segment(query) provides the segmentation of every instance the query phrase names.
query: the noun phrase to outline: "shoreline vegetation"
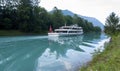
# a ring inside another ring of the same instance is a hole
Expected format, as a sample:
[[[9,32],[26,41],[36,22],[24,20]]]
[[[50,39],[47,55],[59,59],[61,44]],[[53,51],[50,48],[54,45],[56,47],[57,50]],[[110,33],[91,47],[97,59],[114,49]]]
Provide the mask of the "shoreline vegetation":
[[[90,62],[85,66],[81,67],[79,71],[119,71],[120,69],[120,56],[119,58],[120,52],[120,33],[119,35],[115,36],[117,35],[113,35],[111,38],[111,42],[110,40],[109,46],[108,44],[104,51],[99,54],[98,54],[94,56],[92,61]]]
[[[118,16],[113,12],[106,18],[105,27],[105,31],[104,29],[105,33],[108,33],[106,34],[110,35],[111,39],[108,46],[106,46],[104,51],[100,53],[96,53],[93,57],[92,61],[90,62],[85,66],[81,67],[79,71],[119,71],[120,69],[120,20],[119,16]]]
[[[84,32],[84,33],[91,32],[101,32],[101,28],[97,26],[92,26],[94,25],[90,22],[76,15],[72,16],[66,16],[62,14],[61,10],[60,10],[56,7],[54,7],[52,13],[48,12],[43,8],[39,6],[39,0],[19,0],[21,1],[13,0],[2,0],[0,3],[0,36],[14,36],[31,35],[42,35],[47,33],[49,26],[52,26],[53,30],[60,27],[61,26],[65,25],[64,24],[68,25],[77,24],[77,25],[82,27]],[[115,36],[111,36],[112,38],[111,42],[109,44],[102,53],[98,54],[94,56],[92,61],[88,63],[89,64],[85,67],[83,67],[79,70],[82,71],[119,71],[120,69],[120,44],[120,34],[119,35],[115,35],[119,33],[120,33],[120,20],[118,16],[114,13],[111,13],[110,16],[107,17],[105,25],[105,33],[112,34]]]
[[[27,33],[17,30],[0,30],[0,36],[23,36],[36,35],[46,35],[47,31],[42,32],[38,33]]]
[[[21,31],[27,33],[35,33],[37,34],[45,32],[43,31],[48,31],[49,27],[51,26],[53,30],[58,28],[64,25],[68,25],[68,26],[70,25],[77,24],[77,25],[82,27],[84,32],[92,32],[92,31],[96,32],[100,32],[102,31],[100,27],[98,26],[94,26],[91,21],[90,23],[88,20],[82,18],[75,14],[74,16],[64,15],[61,10],[56,7],[54,7],[52,11],[49,12],[44,8],[38,5],[40,4],[39,0],[18,0],[20,1],[16,0],[2,0],[0,3],[0,30],[16,30]]]

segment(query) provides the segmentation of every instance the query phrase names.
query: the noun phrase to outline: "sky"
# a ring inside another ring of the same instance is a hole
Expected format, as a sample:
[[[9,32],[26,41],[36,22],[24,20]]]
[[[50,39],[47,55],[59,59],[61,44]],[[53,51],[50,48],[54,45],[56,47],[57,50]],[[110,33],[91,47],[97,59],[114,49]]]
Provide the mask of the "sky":
[[[66,9],[71,11],[77,14],[79,14],[85,16],[94,17],[104,24],[106,19],[110,14],[111,12],[115,12],[119,17],[120,15],[120,0],[41,0],[40,5],[40,6],[45,8],[47,11],[51,11],[55,6],[59,9],[64,10]]]

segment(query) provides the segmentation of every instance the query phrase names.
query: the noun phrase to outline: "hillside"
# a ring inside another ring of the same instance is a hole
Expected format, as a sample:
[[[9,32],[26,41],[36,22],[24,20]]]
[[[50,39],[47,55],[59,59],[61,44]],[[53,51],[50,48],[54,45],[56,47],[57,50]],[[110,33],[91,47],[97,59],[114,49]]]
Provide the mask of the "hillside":
[[[104,29],[104,25],[98,20],[96,18],[84,16],[77,14],[78,16],[83,18],[89,21],[90,22],[92,22],[94,26],[99,26],[103,31]],[[62,13],[65,15],[75,16],[73,15],[76,14],[68,10],[62,10]]]

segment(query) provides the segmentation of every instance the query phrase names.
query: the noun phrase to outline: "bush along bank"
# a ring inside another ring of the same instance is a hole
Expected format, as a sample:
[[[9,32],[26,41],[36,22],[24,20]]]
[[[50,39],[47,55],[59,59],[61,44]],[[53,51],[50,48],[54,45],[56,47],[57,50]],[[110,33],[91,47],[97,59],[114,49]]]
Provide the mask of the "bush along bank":
[[[112,36],[111,40],[109,44],[102,53],[98,54],[94,56],[92,61],[88,63],[88,65],[82,67],[79,71],[119,71],[120,69],[120,34],[116,36]]]

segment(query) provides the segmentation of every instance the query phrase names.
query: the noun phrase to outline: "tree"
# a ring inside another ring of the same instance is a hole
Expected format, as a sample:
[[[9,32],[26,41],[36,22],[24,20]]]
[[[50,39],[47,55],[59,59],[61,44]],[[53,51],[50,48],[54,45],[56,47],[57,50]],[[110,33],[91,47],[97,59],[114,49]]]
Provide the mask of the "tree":
[[[20,3],[18,7],[19,22],[19,29],[24,32],[33,32],[37,30],[35,29],[37,25],[41,22],[38,22],[39,14],[40,11],[37,9],[39,9],[38,4],[39,4],[38,0],[20,0]],[[37,23],[39,23],[37,24],[35,23]],[[39,25],[38,27],[40,27]]]
[[[40,7],[36,7],[35,10],[35,16],[34,14],[35,18],[34,16],[35,21],[34,28],[35,26],[34,31],[35,32],[39,32],[48,30],[48,27],[50,23],[49,21],[50,21],[49,15],[45,9]]]
[[[20,5],[18,6],[18,10],[19,24],[19,28],[21,31],[28,32],[32,32],[33,31],[33,27],[30,26],[34,26],[33,25],[32,21],[33,23],[32,17],[33,19],[33,12],[32,14],[33,7],[32,9],[31,1],[29,0],[20,0]]]
[[[63,26],[65,24],[65,20],[64,16],[61,11],[62,10],[57,9],[57,7],[54,7],[53,12],[52,18],[53,24],[53,26],[55,29],[61,27],[59,26]]]
[[[97,26],[93,28],[95,32],[101,32],[101,31],[100,27]]]
[[[68,16],[64,16],[65,20],[65,24],[68,25],[72,25],[73,23],[73,18],[71,16],[67,15]]]
[[[19,4],[19,0],[0,0],[0,29],[6,29],[6,30],[9,29],[16,29],[12,26],[14,26],[17,20],[16,21],[17,16],[16,15],[17,5]],[[7,27],[8,28],[6,28],[6,27]]]
[[[116,33],[117,29],[118,31],[119,26],[119,22],[120,20],[118,16],[113,12],[107,17],[105,24],[105,32],[114,33]]]
[[[39,33],[43,32],[42,33],[47,31],[50,25],[55,29],[60,27],[66,24],[66,25],[70,25],[77,24],[77,25],[82,27],[85,33],[86,32],[92,31],[96,30],[93,28],[95,28],[92,24],[92,23],[87,21],[87,20],[84,19],[79,16],[75,15],[73,17],[71,16],[67,16],[69,15],[65,16],[63,15],[61,10],[57,9],[57,7],[54,7],[53,12],[52,10],[52,14],[48,13],[45,9],[39,6],[39,1],[41,0],[0,0],[0,31],[1,29],[4,30],[17,30],[28,33]]]

